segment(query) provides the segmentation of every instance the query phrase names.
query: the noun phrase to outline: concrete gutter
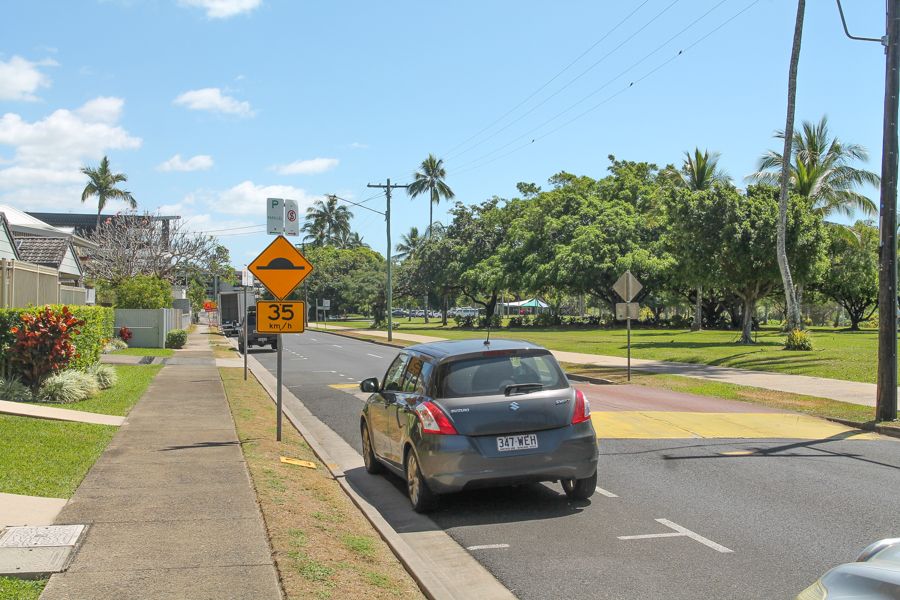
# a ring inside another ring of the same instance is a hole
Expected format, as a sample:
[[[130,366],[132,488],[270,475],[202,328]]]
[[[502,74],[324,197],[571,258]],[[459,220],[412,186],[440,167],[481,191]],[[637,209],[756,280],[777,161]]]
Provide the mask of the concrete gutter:
[[[516,597],[475,559],[427,516],[412,512],[406,500],[386,478],[369,476],[364,470],[364,461],[357,451],[307,409],[301,400],[283,386],[282,390],[284,414],[297,430],[346,493],[378,532],[430,600],[512,600]],[[248,355],[248,367],[275,403],[277,385],[276,378],[252,355]],[[403,533],[398,532],[389,521],[401,524]]]

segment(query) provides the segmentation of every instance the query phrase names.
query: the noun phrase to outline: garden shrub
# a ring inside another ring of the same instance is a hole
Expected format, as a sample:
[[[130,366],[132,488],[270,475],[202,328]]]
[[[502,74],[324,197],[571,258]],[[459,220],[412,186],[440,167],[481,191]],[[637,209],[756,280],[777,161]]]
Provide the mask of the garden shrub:
[[[474,328],[476,323],[477,317],[468,315],[455,315],[454,320],[458,328]]]
[[[118,338],[113,338],[105,345],[102,351],[104,353],[108,353],[129,348],[128,347],[128,344],[122,340]]]
[[[501,328],[502,322],[500,315],[494,314],[489,318],[485,316],[479,317],[478,322],[478,328],[485,328],[489,327],[494,328]]]
[[[165,348],[174,348],[179,349],[183,347],[187,340],[187,332],[182,329],[174,329],[167,332]]]
[[[70,369],[55,374],[45,379],[36,395],[36,399],[43,402],[56,403],[69,403],[81,401],[97,394],[99,390],[96,379],[92,376],[81,371]]]
[[[18,378],[13,377],[10,377],[0,380],[0,400],[24,402],[31,401],[32,395],[30,389],[21,382]]]
[[[79,306],[50,305],[42,308],[35,307],[25,308],[0,309],[0,373],[10,374],[12,346],[16,338],[12,330],[22,324],[22,315],[27,314],[35,315],[46,308],[59,312],[66,308],[75,317],[84,322],[74,331],[70,332],[71,342],[75,349],[75,354],[68,365],[75,368],[84,368],[98,361],[101,353],[113,334],[114,318],[114,310],[108,307],[92,306]],[[24,374],[18,373],[24,380]]]
[[[514,316],[509,318],[507,324],[507,328],[520,328],[525,326],[524,321],[525,317],[521,316]]]
[[[127,344],[133,337],[133,332],[126,326],[121,326],[118,331],[118,336],[121,340]]]
[[[170,308],[172,304],[172,288],[168,282],[156,276],[149,276],[139,275],[124,280],[116,286],[116,307],[126,309],[153,309]]]
[[[535,315],[533,323],[535,327],[544,327],[557,326],[561,324],[561,319],[559,315],[549,313],[549,311]]]
[[[84,322],[78,319],[65,306],[59,311],[53,310],[49,305],[32,313],[20,314],[20,323],[10,329],[15,338],[9,350],[11,365],[31,388],[33,392],[37,393],[44,379],[50,375],[66,368],[76,355],[76,348],[72,340],[73,335]]]
[[[97,362],[84,371],[95,378],[100,389],[106,389],[110,388],[116,384],[118,379],[117,372],[113,366]]]
[[[787,350],[800,350],[805,351],[812,350],[813,348],[812,340],[809,332],[795,329],[789,332],[787,336],[784,348]]]

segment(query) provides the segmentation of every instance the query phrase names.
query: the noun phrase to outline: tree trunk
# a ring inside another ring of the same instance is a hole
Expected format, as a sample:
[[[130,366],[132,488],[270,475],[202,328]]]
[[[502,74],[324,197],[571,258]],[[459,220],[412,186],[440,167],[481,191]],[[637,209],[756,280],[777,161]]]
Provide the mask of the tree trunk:
[[[447,327],[448,319],[448,305],[449,301],[446,292],[442,297],[442,325]]]
[[[756,304],[755,300],[746,299],[743,303],[742,326],[742,333],[740,341],[741,344],[753,344],[752,333],[752,327]]]
[[[779,216],[777,226],[776,253],[785,295],[788,331],[802,328],[802,321],[786,252],[786,233],[789,179],[792,156],[792,147],[794,127],[797,73],[805,12],[805,0],[798,0],[798,5],[789,71],[787,111],[782,159],[781,186],[779,200]]]
[[[702,287],[698,285],[696,289],[696,296],[694,320],[691,327],[691,331],[698,331],[702,330]]]
[[[429,313],[428,300],[428,294],[426,293],[423,298],[424,314],[424,321],[425,323],[429,323],[429,316],[428,311]]]

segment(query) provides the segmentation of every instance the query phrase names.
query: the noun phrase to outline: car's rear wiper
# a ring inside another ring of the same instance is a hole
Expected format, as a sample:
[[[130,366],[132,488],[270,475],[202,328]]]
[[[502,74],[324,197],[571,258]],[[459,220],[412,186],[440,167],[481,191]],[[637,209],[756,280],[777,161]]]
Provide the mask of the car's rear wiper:
[[[542,390],[544,385],[540,383],[519,383],[517,384],[510,384],[505,387],[504,392],[506,396],[526,394]]]

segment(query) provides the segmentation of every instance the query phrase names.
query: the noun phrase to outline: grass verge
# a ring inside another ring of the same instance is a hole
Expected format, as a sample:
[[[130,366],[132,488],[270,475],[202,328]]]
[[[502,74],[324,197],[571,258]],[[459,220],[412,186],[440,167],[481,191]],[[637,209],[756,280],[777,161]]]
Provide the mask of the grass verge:
[[[653,374],[632,370],[631,384],[665,389],[678,392],[745,402],[826,418],[837,418],[861,424],[871,422],[874,415],[874,408],[812,396],[802,395],[733,384],[692,378],[675,375]],[[606,379],[615,383],[626,383],[626,374],[623,369],[590,365],[581,365],[562,362],[561,365],[567,373],[577,374]],[[900,422],[882,424],[892,427],[900,427]]]
[[[26,580],[10,577],[0,577],[0,600],[37,600],[40,596],[48,580],[46,579],[30,580]]]
[[[101,454],[116,431],[116,427],[73,422],[56,421],[0,414],[0,492],[15,494],[62,498],[70,498],[87,472]]]
[[[118,355],[141,356],[164,357],[172,357],[174,353],[173,349],[165,348],[129,348],[121,350],[115,351],[110,354]]]
[[[242,356],[229,342],[227,337],[220,332],[210,330],[208,334],[208,340],[213,352],[215,358],[241,358]]]
[[[372,598],[422,598],[421,592],[385,543],[344,493],[299,434],[285,421],[282,444],[275,442],[275,406],[265,391],[252,376],[245,382],[239,368],[219,368],[220,372],[267,528],[276,563],[287,598]],[[280,462],[280,455],[316,462],[317,469],[309,469]]]
[[[114,365],[118,375],[118,380],[115,386],[100,392],[97,396],[82,401],[65,404],[54,404],[29,402],[29,404],[43,405],[52,407],[119,416],[125,416],[144,393],[164,365]]]

